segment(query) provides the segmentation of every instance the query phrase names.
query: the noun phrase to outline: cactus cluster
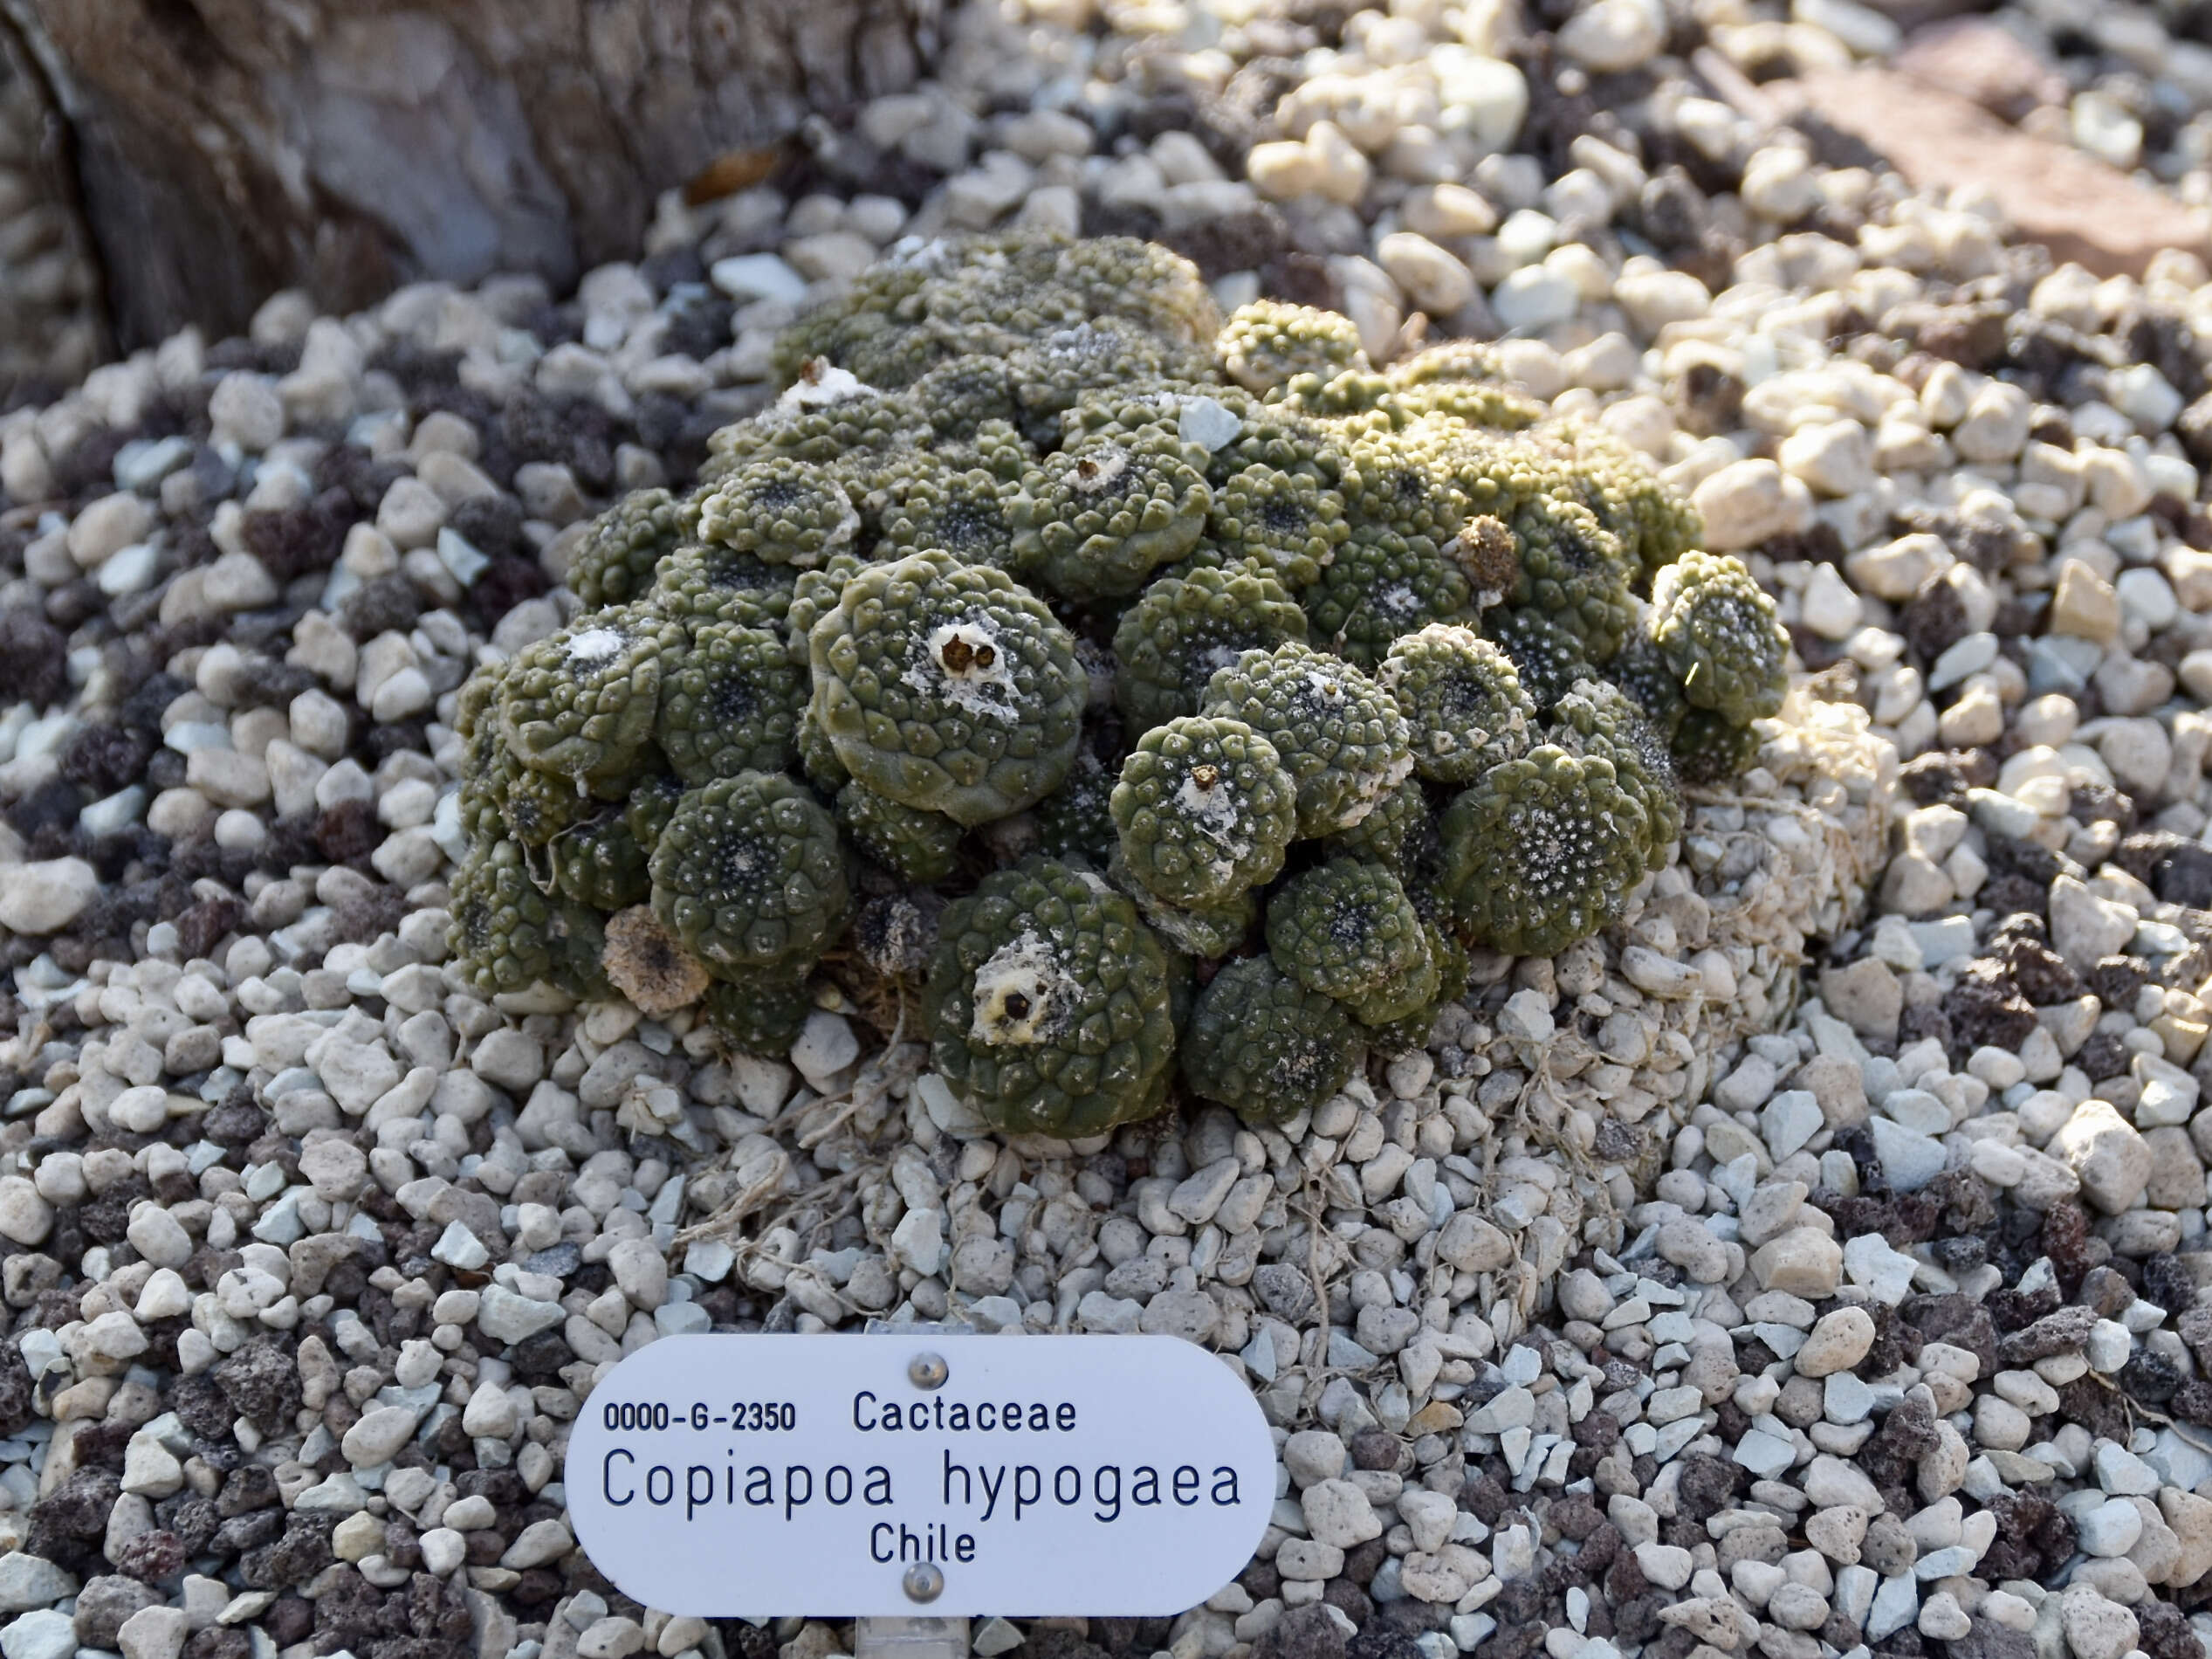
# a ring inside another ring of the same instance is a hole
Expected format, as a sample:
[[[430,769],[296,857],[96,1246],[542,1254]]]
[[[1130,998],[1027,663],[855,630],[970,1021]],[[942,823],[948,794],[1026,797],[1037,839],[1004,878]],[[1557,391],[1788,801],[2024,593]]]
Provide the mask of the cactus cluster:
[[[1086,1134],[1158,1111],[1176,1084],[1261,1121],[1287,1119],[1340,1089],[1365,1051],[1413,1047],[1467,981],[1468,947],[1544,955],[1604,927],[1681,830],[1677,775],[1714,780],[1748,763],[1754,721],[1779,707],[1787,644],[1769,602],[1738,561],[1699,551],[1695,516],[1617,441],[1529,400],[1481,345],[1453,341],[1378,371],[1343,317],[1264,301],[1223,320],[1190,265],[1148,244],[1021,234],[910,244],[791,329],[779,358],[790,384],[770,409],[716,434],[696,488],[640,492],[612,506],[580,540],[568,580],[587,607],[567,629],[477,672],[459,697],[467,858],[453,889],[455,950],[487,991],[621,992],[649,1015],[690,1009],[741,1049],[785,1045],[808,1008],[807,978],[860,912],[853,958],[926,966],[920,1009],[937,1070],[996,1127]],[[923,886],[938,936],[875,949],[864,916]]]

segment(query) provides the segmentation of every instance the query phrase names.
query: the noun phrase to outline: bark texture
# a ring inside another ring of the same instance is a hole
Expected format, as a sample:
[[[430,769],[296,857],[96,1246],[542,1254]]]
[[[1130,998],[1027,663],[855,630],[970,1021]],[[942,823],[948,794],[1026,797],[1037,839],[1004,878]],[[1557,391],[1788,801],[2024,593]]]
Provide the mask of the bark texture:
[[[3,28],[0,30],[0,399],[50,396],[83,376],[109,350],[96,268],[81,216],[77,212],[66,131],[52,107],[42,78]]]
[[[538,272],[559,286],[593,264],[635,251],[659,190],[687,181],[725,154],[785,139],[806,120],[911,84],[934,52],[936,0],[0,0],[17,52],[35,66],[69,136],[78,203],[102,267],[113,336],[126,350],[195,321],[216,336],[239,331],[269,293],[298,286],[328,308],[354,307],[412,279],[471,280],[498,270]]]

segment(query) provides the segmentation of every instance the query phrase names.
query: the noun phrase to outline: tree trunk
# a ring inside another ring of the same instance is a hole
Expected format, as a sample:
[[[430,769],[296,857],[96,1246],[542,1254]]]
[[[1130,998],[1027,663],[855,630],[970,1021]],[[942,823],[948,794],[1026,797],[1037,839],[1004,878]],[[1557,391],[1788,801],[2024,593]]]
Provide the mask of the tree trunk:
[[[911,84],[932,52],[939,0],[0,0],[15,59],[30,66],[66,135],[75,198],[105,285],[106,324],[124,350],[152,341],[190,321],[217,335],[239,332],[271,292],[300,286],[327,309],[349,309],[417,278],[471,281],[497,271],[537,272],[560,286],[594,263],[635,252],[658,192],[693,178],[720,158],[787,139],[810,114],[836,114],[864,99]]]
[[[41,78],[5,26],[0,26],[0,398],[45,400],[80,378],[108,352],[110,343],[89,237],[77,208],[65,130],[53,109]]]

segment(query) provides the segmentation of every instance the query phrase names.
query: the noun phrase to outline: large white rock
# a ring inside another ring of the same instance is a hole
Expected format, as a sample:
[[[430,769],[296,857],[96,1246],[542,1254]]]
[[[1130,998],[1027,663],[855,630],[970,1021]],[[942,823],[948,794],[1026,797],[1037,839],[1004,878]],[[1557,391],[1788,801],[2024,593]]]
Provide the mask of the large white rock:
[[[50,1608],[41,1608],[12,1619],[0,1628],[0,1654],[10,1659],[70,1659],[78,1649],[73,1621],[69,1615]]]
[[[495,1283],[483,1288],[477,1322],[483,1334],[506,1344],[519,1343],[544,1330],[562,1323],[567,1316],[559,1304],[529,1298]]]
[[[0,1614],[17,1614],[50,1606],[66,1596],[77,1594],[78,1580],[59,1565],[19,1550],[0,1555]]]
[[[1419,308],[1432,316],[1448,316],[1467,305],[1478,292],[1473,274],[1460,258],[1426,237],[1405,231],[1384,236],[1377,247],[1377,261]]]
[[[347,1430],[341,1442],[341,1450],[351,1466],[367,1470],[388,1462],[409,1442],[420,1420],[420,1414],[410,1406],[378,1406],[368,1411]]]
[[[1736,551],[1755,547],[1776,535],[1803,529],[1811,519],[1811,496],[1802,482],[1785,474],[1774,461],[1748,458],[1722,466],[1700,482],[1693,492],[1693,501],[1707,524],[1706,547],[1715,552]]]
[[[75,919],[100,890],[98,873],[83,858],[65,857],[58,859],[29,862],[0,870],[0,926],[17,933],[33,935],[53,933]]]
[[[2083,1195],[2104,1213],[2114,1215],[2130,1208],[2147,1187],[2153,1170],[2153,1156],[2144,1138],[2110,1103],[2093,1097],[2078,1105],[2052,1142],[2051,1150],[2068,1165],[2079,1181]]]
[[[117,1637],[124,1659],[177,1659],[189,1632],[188,1616],[182,1607],[161,1606],[144,1607],[123,1622]]]
[[[1317,1483],[1302,1493],[1301,1504],[1309,1536],[1317,1542],[1347,1550],[1383,1534],[1383,1524],[1363,1489],[1348,1480],[1332,1479]]]
[[[1559,47],[1580,66],[1601,73],[1613,73],[1636,68],[1657,55],[1665,41],[1663,22],[1657,6],[1642,0],[1599,0],[1572,17],[1558,33]]]

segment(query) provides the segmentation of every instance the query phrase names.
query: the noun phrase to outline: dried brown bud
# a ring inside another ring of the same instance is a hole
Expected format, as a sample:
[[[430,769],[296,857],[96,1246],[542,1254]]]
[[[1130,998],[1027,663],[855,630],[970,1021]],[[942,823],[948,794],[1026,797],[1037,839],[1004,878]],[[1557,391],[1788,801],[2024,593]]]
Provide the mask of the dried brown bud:
[[[1501,520],[1487,515],[1478,515],[1467,521],[1452,547],[1478,594],[1502,598],[1516,586],[1520,572],[1516,541],[1511,530]]]
[[[709,976],[705,967],[680,946],[647,905],[637,905],[615,914],[607,924],[601,962],[609,981],[644,1015],[656,1018],[694,1002],[708,990]]]

